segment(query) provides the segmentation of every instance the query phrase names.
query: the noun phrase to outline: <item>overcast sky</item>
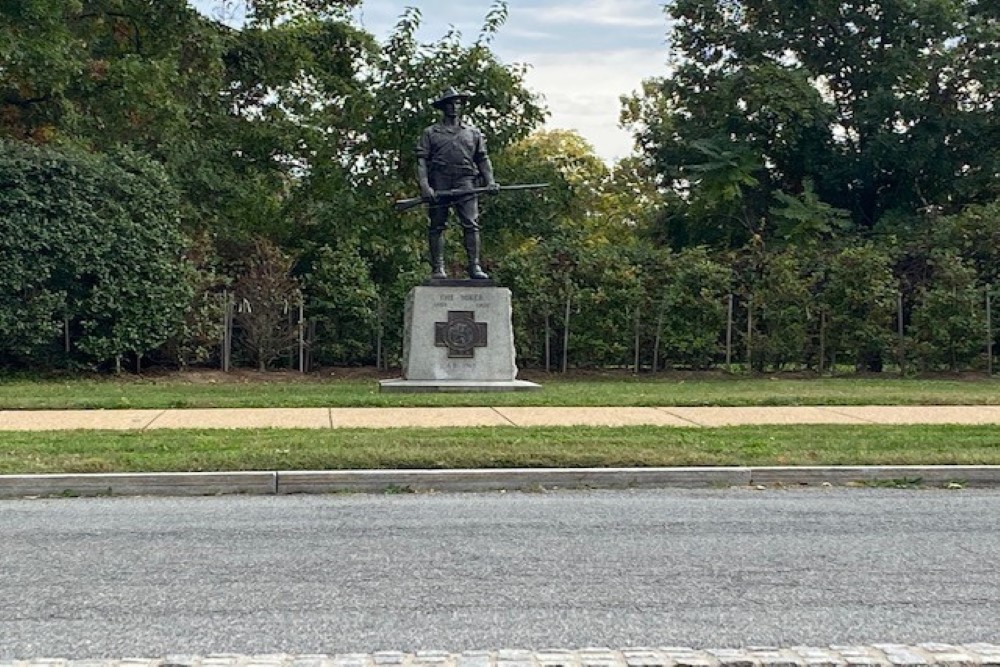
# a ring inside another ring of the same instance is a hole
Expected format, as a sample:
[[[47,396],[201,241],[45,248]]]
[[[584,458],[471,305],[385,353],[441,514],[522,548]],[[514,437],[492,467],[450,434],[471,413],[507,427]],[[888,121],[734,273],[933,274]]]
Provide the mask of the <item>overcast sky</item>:
[[[643,79],[665,73],[667,20],[663,12],[663,0],[508,0],[509,19],[493,43],[493,49],[504,63],[518,62],[530,65],[527,81],[529,88],[543,95],[551,114],[547,128],[576,129],[593,145],[598,155],[609,161],[629,154],[633,147],[627,132],[618,128],[619,96],[637,90]],[[356,15],[360,24],[379,39],[385,39],[407,5],[419,8],[424,19],[419,39],[431,41],[441,38],[453,24],[471,41],[475,39],[492,2],[488,0],[365,0]],[[208,12],[218,0],[191,0],[195,6]]]

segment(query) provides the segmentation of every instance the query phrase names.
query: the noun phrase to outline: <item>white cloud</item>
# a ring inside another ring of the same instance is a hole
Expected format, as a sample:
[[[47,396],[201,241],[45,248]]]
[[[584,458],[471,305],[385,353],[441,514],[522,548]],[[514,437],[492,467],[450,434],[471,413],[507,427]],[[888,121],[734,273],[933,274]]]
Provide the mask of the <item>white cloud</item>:
[[[601,158],[610,161],[627,156],[632,152],[632,140],[628,132],[619,128],[620,96],[639,89],[643,79],[662,75],[666,70],[663,50],[624,49],[615,51],[525,54],[524,60],[533,64],[526,77],[530,88],[543,92],[551,114],[546,126],[553,129],[574,129],[587,139]]]
[[[518,9],[526,16],[530,16],[535,20],[546,23],[569,23],[627,27],[661,27],[664,19],[660,13],[652,14],[650,0],[585,0],[581,2],[569,2],[553,3],[548,6]]]
[[[547,31],[543,31],[535,29],[527,29],[516,26],[506,27],[502,28],[502,34],[505,39],[545,40],[551,40],[557,37],[554,33]]]

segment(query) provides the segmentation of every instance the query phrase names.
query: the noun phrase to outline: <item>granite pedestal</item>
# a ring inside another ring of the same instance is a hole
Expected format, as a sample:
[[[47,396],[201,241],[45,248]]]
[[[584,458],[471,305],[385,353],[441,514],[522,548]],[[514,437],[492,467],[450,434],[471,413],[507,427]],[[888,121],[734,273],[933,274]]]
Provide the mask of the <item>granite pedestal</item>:
[[[450,280],[413,288],[407,298],[404,315],[403,378],[380,381],[380,389],[385,392],[478,391],[518,391],[540,389],[540,384],[518,380],[511,314],[511,293],[509,289],[493,286],[492,281]]]

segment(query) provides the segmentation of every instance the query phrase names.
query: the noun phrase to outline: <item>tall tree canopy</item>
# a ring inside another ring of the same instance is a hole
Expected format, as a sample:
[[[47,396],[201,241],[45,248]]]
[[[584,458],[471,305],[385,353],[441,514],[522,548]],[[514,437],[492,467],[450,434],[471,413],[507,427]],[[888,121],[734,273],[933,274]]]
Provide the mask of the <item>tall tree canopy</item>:
[[[347,135],[359,122],[351,102],[365,93],[357,74],[374,49],[374,39],[352,25],[346,12],[356,0],[259,0],[247,3],[247,24],[236,30],[198,14],[185,0],[2,0],[0,12],[0,136],[42,143],[72,142],[101,152],[122,144],[143,151],[164,164],[182,190],[188,227],[243,226],[254,232],[267,225],[290,178],[324,145]]]
[[[679,0],[671,4],[673,56],[668,77],[646,82],[642,92],[627,100],[623,118],[633,126],[640,148],[664,182],[682,195],[663,220],[674,243],[705,242],[736,245],[754,237],[771,238],[779,226],[771,211],[788,207],[774,198],[775,191],[799,198],[803,207],[812,202],[847,211],[858,228],[865,231],[927,209],[955,213],[971,203],[988,202],[1000,196],[1000,5],[972,0]]]

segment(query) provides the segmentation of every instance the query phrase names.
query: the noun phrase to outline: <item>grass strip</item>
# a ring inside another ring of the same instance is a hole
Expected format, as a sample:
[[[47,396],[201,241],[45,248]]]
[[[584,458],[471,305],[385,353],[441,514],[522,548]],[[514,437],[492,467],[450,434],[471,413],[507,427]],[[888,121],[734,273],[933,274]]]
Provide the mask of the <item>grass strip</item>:
[[[684,380],[650,377],[601,380],[566,380],[555,377],[533,378],[544,384],[541,391],[518,393],[406,394],[380,394],[375,380],[299,380],[204,383],[187,382],[180,376],[157,379],[0,380],[0,409],[71,409],[277,407],[403,407],[436,406],[703,406],[886,405],[1000,405],[1000,378],[971,380],[896,378],[819,378],[809,379],[718,377]]]
[[[4,432],[0,436],[0,470],[1,474],[327,469],[676,466],[786,465],[863,465],[1000,464],[1000,429],[990,426],[795,425],[712,428],[634,427],[560,427],[538,428],[498,427],[427,429],[258,430],[98,431]]]

